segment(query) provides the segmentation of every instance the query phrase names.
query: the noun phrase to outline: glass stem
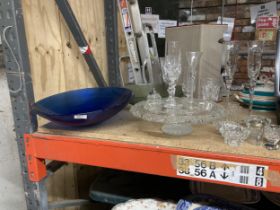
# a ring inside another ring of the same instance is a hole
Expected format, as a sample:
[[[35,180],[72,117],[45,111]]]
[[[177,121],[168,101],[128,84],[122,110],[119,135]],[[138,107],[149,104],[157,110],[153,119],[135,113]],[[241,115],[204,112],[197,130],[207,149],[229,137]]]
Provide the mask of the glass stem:
[[[226,116],[226,120],[229,120],[230,108],[229,110],[230,102],[230,88],[227,88],[226,95],[227,93],[226,98],[226,114],[227,112]]]
[[[250,84],[249,93],[250,97],[249,112],[250,115],[252,115],[253,109],[253,105],[254,91],[254,86],[251,82]]]
[[[168,89],[169,98],[168,96],[169,103],[170,102],[175,105],[176,102],[175,101],[176,84],[175,82],[170,82]]]
[[[226,103],[227,111],[229,109],[230,99],[230,89],[227,89]]]
[[[191,87],[189,100],[190,104],[190,109],[193,109],[193,105],[194,91],[194,83],[193,76],[191,80],[191,84],[190,89]]]

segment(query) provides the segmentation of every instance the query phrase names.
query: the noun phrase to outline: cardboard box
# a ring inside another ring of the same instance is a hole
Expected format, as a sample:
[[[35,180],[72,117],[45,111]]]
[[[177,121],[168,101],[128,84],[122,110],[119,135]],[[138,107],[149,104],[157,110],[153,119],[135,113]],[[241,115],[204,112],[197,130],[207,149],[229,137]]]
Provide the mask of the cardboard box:
[[[215,78],[220,79],[221,66],[222,58],[222,44],[218,43],[218,40],[222,38],[224,33],[227,29],[227,25],[209,24],[204,24],[200,25],[192,25],[166,28],[166,42],[174,40],[181,42],[183,56],[182,57],[182,69],[183,73],[187,71],[186,54],[187,51],[199,51],[203,52],[197,76],[197,84],[195,96],[197,96],[200,91],[200,81],[202,78],[211,77]],[[182,84],[182,81],[178,82]]]

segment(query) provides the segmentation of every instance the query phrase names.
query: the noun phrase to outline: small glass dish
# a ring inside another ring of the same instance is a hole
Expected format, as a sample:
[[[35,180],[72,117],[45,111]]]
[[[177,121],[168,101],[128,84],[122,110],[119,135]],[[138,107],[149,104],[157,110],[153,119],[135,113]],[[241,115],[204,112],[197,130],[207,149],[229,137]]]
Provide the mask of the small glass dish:
[[[263,144],[266,149],[271,150],[275,150],[279,149],[280,135],[280,129],[279,125],[276,125],[272,124],[270,125],[265,127],[264,132],[264,140]]]
[[[245,121],[245,124],[250,131],[251,131],[250,138],[250,143],[254,144],[255,145],[262,145],[263,143],[264,128],[267,126],[269,126],[272,120],[263,116],[254,115],[250,115]]]
[[[224,138],[225,143],[229,145],[229,146],[236,147],[240,146],[248,137],[250,134],[250,130],[243,126],[235,122],[231,121],[222,121],[217,124],[218,128],[219,131]]]

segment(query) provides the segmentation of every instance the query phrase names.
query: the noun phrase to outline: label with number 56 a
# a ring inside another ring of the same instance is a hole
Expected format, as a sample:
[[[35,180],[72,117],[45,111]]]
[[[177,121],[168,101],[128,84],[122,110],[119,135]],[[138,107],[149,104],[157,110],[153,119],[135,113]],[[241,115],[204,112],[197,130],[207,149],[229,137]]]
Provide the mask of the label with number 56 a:
[[[268,171],[268,166],[248,164],[241,163],[235,162],[224,161],[220,161],[208,159],[203,159],[184,156],[177,156],[176,165],[176,171],[178,176],[193,177],[215,181],[219,181],[237,184],[258,187],[262,188],[266,188],[267,184],[267,179],[266,179]]]

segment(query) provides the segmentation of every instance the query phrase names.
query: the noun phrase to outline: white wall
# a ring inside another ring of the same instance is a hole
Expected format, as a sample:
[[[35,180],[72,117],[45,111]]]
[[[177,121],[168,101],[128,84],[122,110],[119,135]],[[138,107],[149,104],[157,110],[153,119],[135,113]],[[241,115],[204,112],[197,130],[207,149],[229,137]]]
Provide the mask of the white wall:
[[[24,192],[22,184],[22,179],[20,171],[20,167],[18,155],[17,145],[15,139],[15,135],[13,131],[13,121],[9,95],[6,78],[5,74],[3,73],[3,69],[0,69],[0,210],[26,210],[26,206],[25,201]]]

